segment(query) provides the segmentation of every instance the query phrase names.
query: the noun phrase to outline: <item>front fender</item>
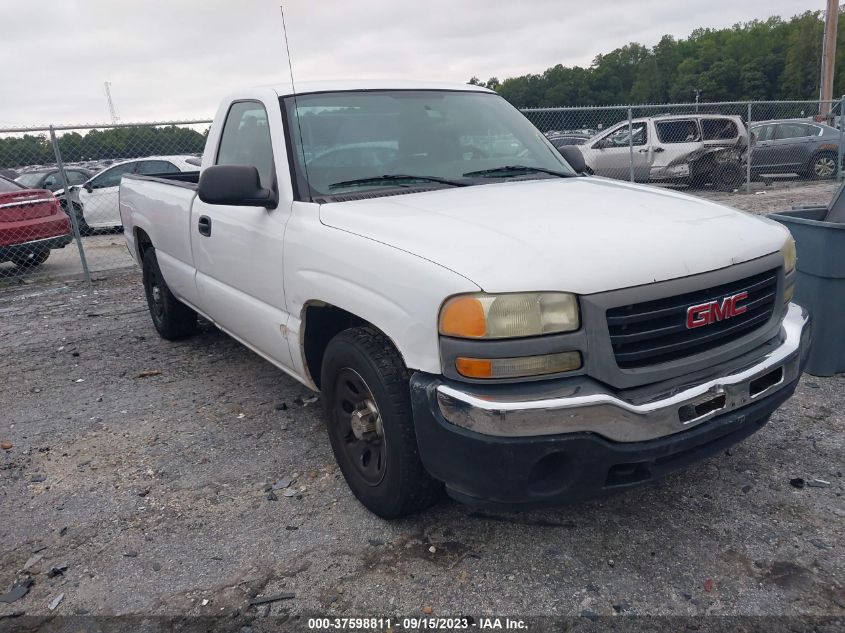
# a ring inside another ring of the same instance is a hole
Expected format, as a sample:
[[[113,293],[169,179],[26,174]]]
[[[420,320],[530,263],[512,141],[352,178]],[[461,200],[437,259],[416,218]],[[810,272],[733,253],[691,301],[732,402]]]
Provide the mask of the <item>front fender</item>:
[[[437,324],[440,306],[445,299],[454,294],[480,291],[478,286],[460,275],[438,264],[382,243],[339,229],[328,227],[319,222],[316,205],[296,202],[296,209],[287,226],[285,238],[285,291],[290,319],[288,326],[288,339],[294,361],[302,375],[307,375],[302,344],[303,319],[307,306],[315,302],[325,303],[342,309],[372,324],[392,340],[408,368],[435,374],[441,373]]]

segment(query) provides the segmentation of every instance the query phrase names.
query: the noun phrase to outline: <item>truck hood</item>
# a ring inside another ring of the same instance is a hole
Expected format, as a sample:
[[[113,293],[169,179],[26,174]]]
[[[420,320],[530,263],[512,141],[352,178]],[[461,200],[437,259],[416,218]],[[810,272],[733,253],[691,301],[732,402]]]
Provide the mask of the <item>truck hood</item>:
[[[586,294],[646,284],[715,270],[770,254],[780,249],[788,233],[784,227],[772,221],[670,190],[593,177],[508,182],[325,204],[320,206],[320,217],[323,224],[378,241],[444,266],[474,282],[486,292],[557,290]]]

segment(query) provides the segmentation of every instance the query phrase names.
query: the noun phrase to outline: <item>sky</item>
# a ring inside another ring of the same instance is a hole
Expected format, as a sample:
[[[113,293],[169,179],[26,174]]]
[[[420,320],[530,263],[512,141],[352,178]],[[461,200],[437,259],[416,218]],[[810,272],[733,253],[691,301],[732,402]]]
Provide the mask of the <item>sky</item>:
[[[0,78],[0,127],[110,122],[103,82],[110,81],[112,96],[121,122],[211,118],[221,96],[244,86],[266,85],[289,79],[278,0],[6,0],[15,10],[4,12],[0,50],[3,68]],[[652,47],[666,33],[681,39],[698,27],[719,28],[776,14],[786,18],[806,10],[824,9],[824,0],[488,0],[287,0],[284,4],[295,81],[341,78],[395,78],[465,82],[474,75],[484,80],[540,72],[555,64],[588,66],[595,56],[633,41]]]

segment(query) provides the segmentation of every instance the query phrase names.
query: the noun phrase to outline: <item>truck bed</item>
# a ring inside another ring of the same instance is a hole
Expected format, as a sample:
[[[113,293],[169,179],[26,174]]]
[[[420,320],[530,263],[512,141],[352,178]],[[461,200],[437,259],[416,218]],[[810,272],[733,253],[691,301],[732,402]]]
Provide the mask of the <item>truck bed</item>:
[[[143,175],[139,174],[129,174],[123,177],[125,179],[155,181],[193,189],[196,189],[199,181],[200,171],[194,171]]]
[[[129,249],[136,261],[141,263],[136,244],[137,232],[142,231],[157,245],[159,264],[172,289],[188,300],[195,300],[191,289],[195,288],[192,277],[192,258],[190,240],[191,207],[197,194],[199,171],[147,175],[126,175],[122,180],[119,193],[120,215]]]

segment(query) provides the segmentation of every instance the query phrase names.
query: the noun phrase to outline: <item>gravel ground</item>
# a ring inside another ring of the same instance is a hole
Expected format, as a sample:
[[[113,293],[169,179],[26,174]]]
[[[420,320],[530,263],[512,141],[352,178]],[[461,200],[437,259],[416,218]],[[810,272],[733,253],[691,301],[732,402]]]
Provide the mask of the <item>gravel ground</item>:
[[[813,182],[790,180],[776,180],[767,185],[760,182],[752,182],[752,193],[737,193],[706,190],[690,191],[689,193],[696,195],[739,209],[758,214],[768,214],[776,211],[789,210],[794,204],[826,206],[841,183],[833,182]]]
[[[96,281],[93,292],[80,282],[16,285],[0,292],[0,346],[6,358],[0,395],[0,507],[0,594],[18,577],[35,579],[26,597],[0,606],[0,615],[232,615],[231,624],[260,626],[267,609],[247,605],[252,597],[290,591],[295,597],[271,604],[271,615],[322,613],[342,615],[430,614],[611,615],[617,614],[845,616],[845,584],[842,544],[845,540],[844,460],[845,375],[829,378],[803,377],[795,397],[776,412],[768,426],[733,449],[652,486],[605,500],[561,509],[523,513],[482,512],[448,501],[414,518],[387,523],[366,512],[350,494],[334,462],[316,402],[309,391],[208,324],[184,343],[160,341],[146,311],[139,275],[133,270]],[[786,193],[737,196],[756,210],[789,207],[795,192]],[[280,487],[270,501],[264,487],[289,477],[293,496]],[[829,482],[829,486],[796,488],[789,480],[799,478]],[[53,612],[48,607],[60,594],[64,598]],[[804,191],[793,202],[808,202]]]

